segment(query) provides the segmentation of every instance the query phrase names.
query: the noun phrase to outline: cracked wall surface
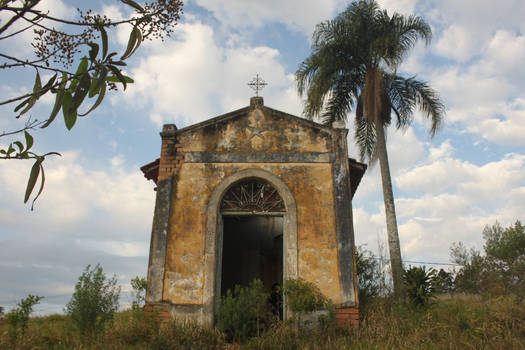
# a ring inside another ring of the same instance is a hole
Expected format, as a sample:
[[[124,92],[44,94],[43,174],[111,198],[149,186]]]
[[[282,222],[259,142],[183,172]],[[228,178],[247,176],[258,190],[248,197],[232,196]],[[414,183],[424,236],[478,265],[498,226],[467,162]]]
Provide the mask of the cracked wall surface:
[[[154,222],[168,226],[162,267],[153,271],[163,271],[163,281],[156,284],[157,290],[150,295],[161,295],[162,301],[172,305],[171,311],[174,316],[185,315],[202,320],[203,313],[214,313],[203,306],[210,301],[206,286],[206,277],[210,278],[210,265],[206,260],[207,212],[212,194],[224,180],[240,172],[256,169],[272,174],[285,184],[295,202],[296,240],[291,246],[297,247],[294,267],[298,277],[315,283],[335,304],[356,305],[352,256],[348,257],[348,244],[354,245],[351,221],[351,203],[345,204],[339,198],[351,198],[349,192],[349,171],[347,157],[342,157],[346,152],[346,130],[324,126],[263,106],[261,102],[234,112],[179,130],[173,125],[167,125],[161,134],[163,142],[158,179],[173,179],[169,204],[169,215],[165,213]],[[150,265],[161,260],[150,257]]]

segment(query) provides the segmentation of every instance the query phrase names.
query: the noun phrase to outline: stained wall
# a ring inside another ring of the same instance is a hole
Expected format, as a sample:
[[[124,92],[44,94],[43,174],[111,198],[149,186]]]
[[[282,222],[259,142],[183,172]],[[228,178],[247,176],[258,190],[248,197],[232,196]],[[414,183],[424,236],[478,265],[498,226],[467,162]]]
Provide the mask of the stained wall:
[[[212,120],[170,133],[169,137],[163,137],[163,153],[160,160],[159,180],[172,181],[169,219],[167,232],[162,297],[162,301],[183,307],[198,307],[204,304],[205,262],[206,213],[213,190],[227,177],[246,169],[261,169],[278,177],[286,184],[295,200],[297,209],[297,267],[298,277],[313,282],[336,304],[341,303],[342,295],[338,254],[338,238],[334,202],[334,130],[260,105],[252,106]]]

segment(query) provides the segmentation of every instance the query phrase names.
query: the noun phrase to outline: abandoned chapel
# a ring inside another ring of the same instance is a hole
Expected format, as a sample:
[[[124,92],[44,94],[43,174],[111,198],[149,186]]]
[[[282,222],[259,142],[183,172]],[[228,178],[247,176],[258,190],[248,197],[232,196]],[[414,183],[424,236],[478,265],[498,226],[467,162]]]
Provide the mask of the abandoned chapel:
[[[249,106],[181,129],[167,123],[160,134],[162,141],[160,158],[141,167],[146,178],[156,183],[156,198],[147,277],[146,310],[155,310],[161,317],[191,319],[207,326],[213,326],[219,298],[236,285],[246,285],[255,278],[261,280],[268,293],[275,284],[283,285],[286,280],[300,278],[314,283],[337,306],[337,320],[353,322],[358,319],[358,301],[352,204],[352,198],[366,169],[365,165],[348,158],[347,133],[343,122],[335,122],[329,127],[264,106],[262,96],[251,97]],[[283,313],[286,319],[286,299]]]

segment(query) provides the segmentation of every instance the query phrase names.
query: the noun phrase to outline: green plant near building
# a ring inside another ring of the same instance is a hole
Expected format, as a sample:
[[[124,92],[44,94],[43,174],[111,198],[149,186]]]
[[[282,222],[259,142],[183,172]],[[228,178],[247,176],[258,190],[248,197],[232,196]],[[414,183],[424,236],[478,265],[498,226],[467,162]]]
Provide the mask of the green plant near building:
[[[225,296],[221,297],[218,308],[218,313],[216,325],[218,329],[226,334],[228,339],[239,340],[258,335],[262,326],[262,321],[266,315],[266,310],[268,295],[264,291],[263,283],[259,279],[254,279],[248,286],[235,286],[234,291],[228,290]]]
[[[308,316],[316,311],[325,312],[325,314],[320,316],[318,320],[322,325],[327,325],[335,320],[335,309],[331,300],[324,295],[314,283],[300,279],[290,279],[285,281],[283,292],[285,297],[285,304],[288,310],[292,311],[293,315],[297,320],[299,325],[302,326],[304,322],[304,316]]]
[[[437,271],[433,269],[426,270],[426,266],[422,266],[418,267],[411,267],[404,272],[404,279],[406,287],[407,298],[411,304],[417,307],[421,307],[427,305],[435,296],[439,283],[439,279],[437,275]]]
[[[75,291],[64,309],[66,313],[71,319],[82,335],[93,334],[102,330],[105,323],[112,320],[115,312],[118,310],[119,305],[120,289],[117,285],[117,280],[116,276],[109,279],[105,275],[101,266],[98,263],[93,269],[89,264],[80,277],[75,287]]]

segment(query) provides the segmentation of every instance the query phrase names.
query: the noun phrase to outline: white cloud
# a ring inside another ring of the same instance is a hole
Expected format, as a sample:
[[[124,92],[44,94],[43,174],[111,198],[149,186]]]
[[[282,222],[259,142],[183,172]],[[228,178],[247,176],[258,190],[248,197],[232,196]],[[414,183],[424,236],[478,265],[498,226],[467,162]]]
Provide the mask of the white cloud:
[[[397,12],[406,15],[414,14],[414,10],[417,0],[379,0],[378,2],[381,8],[386,9],[391,16],[394,12]]]
[[[118,274],[119,281],[129,283],[129,276],[145,275],[154,202],[153,185],[146,180],[138,170],[138,166],[132,166],[137,170],[127,170],[125,158],[120,155],[110,158],[103,169],[95,169],[85,164],[78,152],[69,151],[56,158],[48,157],[45,162],[46,184],[41,198],[36,202],[35,209],[32,213],[29,206],[22,204],[26,181],[31,164],[20,161],[0,161],[0,199],[0,220],[2,224],[2,233],[0,237],[0,273],[3,279],[0,298],[4,306],[9,301],[18,299],[29,293],[46,296],[47,305],[42,309],[44,313],[61,311],[78,277],[87,264],[101,263],[107,275]]]
[[[492,224],[497,220],[506,225],[513,223],[516,219],[521,219],[525,208],[525,156],[512,153],[506,155],[503,159],[481,165],[476,165],[464,160],[451,158],[450,143],[446,141],[438,147],[429,149],[429,154],[439,154],[439,157],[429,157],[426,164],[420,165],[398,175],[395,179],[396,186],[405,193],[396,199],[396,211],[398,219],[401,244],[404,256],[412,258],[424,256],[442,262],[448,260],[448,249],[453,241],[462,241],[470,246],[474,245],[479,248],[481,240],[481,231],[486,224]],[[376,203],[377,212],[366,212],[362,206],[364,204],[360,198],[354,211],[358,235],[358,242],[362,243],[375,241],[378,231],[385,235],[385,227],[384,209],[381,202]],[[379,197],[381,191],[378,185],[377,192]]]
[[[454,24],[444,30],[441,36],[435,46],[435,52],[444,57],[453,58],[461,62],[469,60],[477,53],[478,53],[479,47],[474,40],[475,33],[470,32],[467,28],[462,27],[459,25]]]
[[[265,1],[249,0],[231,0],[227,2],[215,0],[196,0],[197,4],[212,12],[217,19],[225,26],[236,28],[260,27],[267,23],[276,22],[280,22],[293,30],[307,33],[309,35],[314,29],[315,25],[323,20],[328,19],[332,16],[336,6],[337,1],[329,0],[292,0],[288,1],[270,0]]]
[[[149,117],[157,125],[163,122],[176,121],[179,127],[195,123],[222,113],[246,106],[252,93],[245,85],[257,71],[270,85],[261,93],[265,98],[265,104],[275,108],[298,114],[301,110],[299,99],[295,93],[293,76],[287,73],[279,61],[279,51],[265,46],[253,47],[248,46],[222,47],[215,42],[212,28],[199,22],[181,24],[177,29],[177,39],[152,48],[152,54],[141,61],[137,68],[133,69],[132,74],[136,82],[124,96],[132,103],[144,104],[151,101],[153,107]]]
[[[111,217],[111,222],[106,223],[111,227],[119,227],[122,231],[130,230],[134,236],[148,234],[154,203],[154,192],[139,170],[129,171],[124,169],[123,159],[118,156],[110,160],[112,167],[104,171],[86,168],[82,163],[78,152],[62,152],[62,157],[48,157],[45,162],[46,179],[44,191],[35,204],[36,208],[34,212],[29,212],[29,206],[21,203],[24,195],[27,177],[32,164],[15,161],[4,161],[0,163],[0,181],[4,184],[0,192],[5,201],[13,204],[0,206],[0,216],[12,219],[8,221],[13,225],[24,223],[27,229],[51,232],[63,232],[67,229],[89,221],[96,215]],[[124,235],[115,231],[116,235]],[[92,224],[102,224],[100,221]]]

